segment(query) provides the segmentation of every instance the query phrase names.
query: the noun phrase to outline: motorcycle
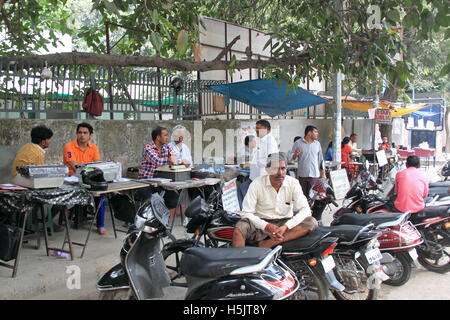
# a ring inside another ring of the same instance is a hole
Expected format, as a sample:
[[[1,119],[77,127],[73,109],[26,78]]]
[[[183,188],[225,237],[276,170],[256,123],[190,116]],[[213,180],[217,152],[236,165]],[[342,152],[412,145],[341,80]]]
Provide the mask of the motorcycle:
[[[388,253],[381,253],[379,249],[380,245],[377,239],[382,233],[373,229],[375,225],[371,224],[366,226],[351,225],[323,226],[319,226],[320,231],[330,232],[330,236],[336,237],[339,239],[333,255],[336,262],[336,277],[346,288],[342,291],[332,290],[333,295],[340,300],[349,299],[374,300],[376,299],[382,282],[390,279],[384,272],[380,262],[392,261],[392,256]],[[320,212],[313,212],[321,216],[325,207],[331,203],[338,206],[334,199],[334,191],[325,179],[321,179],[313,183],[310,192],[310,204],[314,210],[320,210]]]
[[[390,253],[393,259],[381,261],[381,264],[385,267],[384,271],[390,278],[383,283],[393,286],[400,286],[406,283],[410,277],[412,268],[411,263],[417,265],[418,254],[416,250],[423,241],[421,235],[417,229],[408,221],[409,213],[380,213],[375,215],[351,213],[338,210],[334,215],[334,219],[331,223],[333,226],[350,224],[364,226],[373,224],[376,230],[381,232],[378,238],[380,244],[379,251]]]
[[[281,252],[281,246],[277,246],[274,250],[252,247],[211,249],[211,248],[192,247],[186,249],[180,262],[180,267],[187,280],[186,286],[177,287],[173,285],[168,274],[160,246],[161,239],[167,236],[176,242],[169,229],[169,220],[170,212],[165,205],[162,197],[155,193],[137,212],[134,225],[126,237],[121,253],[121,262],[115,266],[100,278],[97,284],[101,299],[156,299],[173,298],[180,295],[189,300],[236,299],[286,299],[292,295],[298,290],[299,284],[294,272],[278,259]]]
[[[333,271],[335,264],[332,255],[337,239],[329,236],[329,232],[317,230],[303,237],[281,244],[282,250],[280,256],[280,260],[295,272],[301,286],[293,298],[298,299],[309,299],[328,300],[329,287],[339,291],[345,288],[337,281]],[[189,220],[186,226],[186,231],[193,234],[190,239],[180,239],[175,242],[166,244],[163,249],[163,255],[166,260],[171,260],[172,264],[168,263],[168,267],[172,272],[172,281],[177,282],[185,276],[180,265],[180,256],[188,247],[203,246],[217,248],[230,246],[232,241],[234,226],[239,219],[239,215],[220,209],[220,194],[214,192],[207,201],[199,197],[194,199],[184,213]]]
[[[444,198],[440,201],[435,201],[439,198],[435,197],[434,203],[429,201],[424,209],[417,213],[411,214],[410,219],[413,225],[420,233],[424,242],[417,247],[418,262],[426,268],[431,271],[442,273],[450,272],[450,244],[449,240],[450,234],[450,207],[445,204],[446,199]],[[391,203],[375,194],[370,194],[370,189],[375,190],[377,189],[376,183],[373,185],[373,177],[368,176],[363,183],[353,186],[348,192],[345,197],[342,208],[336,212],[336,216],[346,212],[366,213],[373,214],[385,213],[395,211]]]

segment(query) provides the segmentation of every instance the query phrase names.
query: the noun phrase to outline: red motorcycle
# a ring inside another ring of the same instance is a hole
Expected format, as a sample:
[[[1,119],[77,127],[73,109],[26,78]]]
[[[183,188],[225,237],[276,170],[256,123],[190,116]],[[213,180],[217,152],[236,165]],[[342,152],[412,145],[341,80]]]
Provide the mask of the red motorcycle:
[[[385,259],[381,260],[381,264],[385,266],[384,272],[391,278],[383,282],[390,285],[397,286],[403,285],[409,280],[411,272],[411,262],[417,263],[417,253],[416,249],[423,241],[419,232],[408,219],[409,213],[400,214],[394,213],[388,213],[373,215],[361,215],[353,213],[353,209],[341,208],[334,214],[331,226],[344,225],[354,225],[365,226],[370,224],[374,224],[376,230],[381,232],[381,235],[377,238],[380,243],[379,251],[389,253],[394,259]],[[328,204],[333,204],[337,207],[334,197],[334,192],[325,179],[319,179],[312,187],[310,193],[310,205],[312,208],[313,216],[321,216],[323,211]],[[315,210],[321,210],[316,213]]]
[[[411,214],[409,219],[413,225],[420,233],[423,241],[417,248],[418,262],[426,268],[431,271],[439,273],[445,273],[450,271],[450,207],[446,205],[432,206],[425,207],[422,211]],[[339,216],[347,212],[377,214],[396,211],[390,202],[381,198],[376,194],[369,192],[372,190],[376,190],[378,187],[372,175],[362,176],[361,182],[352,187],[348,192],[343,203],[343,207],[336,212],[334,216]]]

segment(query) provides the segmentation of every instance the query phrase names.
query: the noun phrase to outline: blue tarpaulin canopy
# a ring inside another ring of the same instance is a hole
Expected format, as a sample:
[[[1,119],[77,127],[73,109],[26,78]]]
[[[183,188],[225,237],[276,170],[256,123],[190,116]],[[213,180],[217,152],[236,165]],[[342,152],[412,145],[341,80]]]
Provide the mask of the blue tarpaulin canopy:
[[[328,100],[313,94],[299,87],[294,88],[288,87],[288,83],[284,80],[268,79],[258,79],[254,80],[225,84],[215,85],[208,85],[209,88],[224,95],[226,99],[234,99],[254,107],[272,117],[294,110],[319,104],[326,103]]]

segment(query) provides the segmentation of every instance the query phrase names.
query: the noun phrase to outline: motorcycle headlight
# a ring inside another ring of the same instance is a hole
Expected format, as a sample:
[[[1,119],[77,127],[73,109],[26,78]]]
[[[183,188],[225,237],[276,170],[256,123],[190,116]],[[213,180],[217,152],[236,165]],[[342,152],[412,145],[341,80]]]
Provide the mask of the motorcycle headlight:
[[[136,227],[138,230],[142,230],[144,227],[145,222],[154,218],[155,218],[150,204],[149,204],[145,206],[139,209],[139,210],[135,217],[135,221],[134,223]]]

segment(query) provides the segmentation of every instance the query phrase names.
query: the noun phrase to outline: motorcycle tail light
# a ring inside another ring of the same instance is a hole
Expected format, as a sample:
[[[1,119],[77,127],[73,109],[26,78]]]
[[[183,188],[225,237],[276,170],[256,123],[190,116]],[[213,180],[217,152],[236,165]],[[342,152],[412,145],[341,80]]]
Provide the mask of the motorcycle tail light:
[[[308,265],[312,267],[315,267],[317,264],[317,259],[312,259],[308,261]]]
[[[448,229],[449,227],[450,229],[450,222],[446,222],[444,225],[444,228]]]
[[[329,255],[331,255],[334,251],[334,249],[337,245],[336,241],[335,243],[334,243],[328,247],[325,251],[322,252],[322,255],[324,258],[328,256]]]

